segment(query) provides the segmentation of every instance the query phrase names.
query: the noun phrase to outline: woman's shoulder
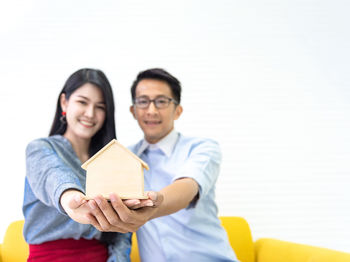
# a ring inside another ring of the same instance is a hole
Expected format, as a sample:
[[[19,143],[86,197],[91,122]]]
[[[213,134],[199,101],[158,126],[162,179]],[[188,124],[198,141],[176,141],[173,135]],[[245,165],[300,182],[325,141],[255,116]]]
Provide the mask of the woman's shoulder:
[[[35,139],[28,143],[27,148],[27,150],[33,149],[44,148],[51,148],[55,145],[53,144],[59,144],[64,143],[64,137],[60,135],[54,135],[52,136],[39,138]]]

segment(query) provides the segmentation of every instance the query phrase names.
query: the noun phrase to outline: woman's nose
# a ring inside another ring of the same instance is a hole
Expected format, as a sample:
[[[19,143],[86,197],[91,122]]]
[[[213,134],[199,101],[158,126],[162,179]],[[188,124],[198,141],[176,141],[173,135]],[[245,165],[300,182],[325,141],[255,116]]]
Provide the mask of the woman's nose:
[[[93,106],[88,106],[85,111],[85,115],[91,118],[94,116],[95,110]]]

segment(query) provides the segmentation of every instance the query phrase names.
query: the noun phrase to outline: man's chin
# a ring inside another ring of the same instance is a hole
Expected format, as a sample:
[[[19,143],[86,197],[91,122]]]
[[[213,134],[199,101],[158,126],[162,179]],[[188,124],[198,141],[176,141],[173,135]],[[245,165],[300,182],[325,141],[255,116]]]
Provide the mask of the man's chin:
[[[161,140],[160,136],[150,135],[145,135],[145,140],[148,142],[153,144],[159,142],[157,141]]]

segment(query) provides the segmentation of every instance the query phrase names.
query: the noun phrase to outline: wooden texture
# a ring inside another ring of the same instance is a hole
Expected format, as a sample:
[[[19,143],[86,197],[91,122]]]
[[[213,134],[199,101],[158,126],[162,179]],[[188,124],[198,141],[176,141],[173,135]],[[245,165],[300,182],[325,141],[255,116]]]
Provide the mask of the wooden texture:
[[[144,177],[143,170],[144,168],[148,169],[148,165],[130,151],[115,140],[113,140],[103,148],[81,166],[87,171],[86,188],[86,197],[89,199],[97,195],[101,195],[109,200],[109,193],[117,193],[122,199],[144,199],[148,198],[144,194]]]

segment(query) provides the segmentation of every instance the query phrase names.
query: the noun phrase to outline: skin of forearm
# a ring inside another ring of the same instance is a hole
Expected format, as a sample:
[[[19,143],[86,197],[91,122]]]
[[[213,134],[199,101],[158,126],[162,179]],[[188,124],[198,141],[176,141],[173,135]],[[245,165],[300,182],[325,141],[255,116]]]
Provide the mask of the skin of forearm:
[[[162,189],[160,192],[163,195],[164,199],[160,206],[157,207],[157,211],[153,214],[152,218],[168,215],[176,212],[182,209],[187,207],[193,199],[197,196],[199,188],[197,182],[191,178],[182,178],[175,181],[170,185]]]

